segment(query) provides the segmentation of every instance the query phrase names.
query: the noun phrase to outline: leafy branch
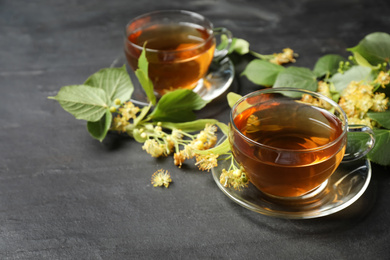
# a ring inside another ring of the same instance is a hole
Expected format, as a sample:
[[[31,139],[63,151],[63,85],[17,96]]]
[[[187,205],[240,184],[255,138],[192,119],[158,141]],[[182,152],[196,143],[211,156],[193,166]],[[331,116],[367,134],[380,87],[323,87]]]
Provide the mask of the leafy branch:
[[[390,129],[389,98],[385,95],[389,95],[390,73],[389,69],[390,53],[390,35],[382,32],[377,32],[368,35],[354,47],[346,49],[352,53],[347,59],[339,55],[327,54],[317,60],[313,69],[291,66],[286,68],[272,61],[269,55],[258,55],[249,49],[249,43],[241,39],[235,41],[236,46],[232,46],[231,51],[242,55],[247,53],[255,58],[247,65],[242,74],[255,84],[270,87],[290,87],[316,91],[331,98],[341,106],[347,114],[350,124],[363,124],[371,126],[376,134],[376,144],[373,150],[368,154],[368,158],[374,162],[383,165],[390,165],[390,153],[386,152],[390,149]]]

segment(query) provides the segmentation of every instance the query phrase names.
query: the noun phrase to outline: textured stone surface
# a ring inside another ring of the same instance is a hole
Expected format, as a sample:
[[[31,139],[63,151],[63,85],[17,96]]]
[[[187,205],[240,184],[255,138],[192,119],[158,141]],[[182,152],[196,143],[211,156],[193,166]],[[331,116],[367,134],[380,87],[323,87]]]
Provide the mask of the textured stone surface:
[[[184,9],[198,12],[208,17],[215,25],[229,28],[236,37],[248,39],[254,51],[266,54],[277,52],[289,46],[301,55],[296,66],[312,67],[319,57],[328,53],[347,55],[346,48],[353,46],[369,32],[390,30],[390,4],[387,0],[269,1],[200,0],[196,1],[169,0],[153,1],[100,0],[96,1],[20,1],[2,0],[0,6],[0,259],[202,259],[215,258],[240,259],[388,259],[390,255],[390,170],[375,165],[373,172],[373,180],[364,196],[349,208],[332,216],[304,221],[276,219],[260,215],[236,205],[217,188],[210,174],[198,172],[193,165],[179,169],[173,166],[171,158],[158,160],[152,158],[142,151],[141,145],[132,140],[111,135],[102,144],[92,139],[87,132],[85,122],[76,120],[47,96],[55,95],[61,86],[81,83],[91,74],[101,68],[107,67],[122,54],[122,34],[127,20],[146,12],[162,9]],[[169,169],[174,182],[169,189],[153,188],[150,183],[151,174],[159,168]],[[222,96],[198,115],[214,116],[224,122],[228,121],[228,106]],[[233,85],[242,95],[258,88],[244,78],[238,76]]]

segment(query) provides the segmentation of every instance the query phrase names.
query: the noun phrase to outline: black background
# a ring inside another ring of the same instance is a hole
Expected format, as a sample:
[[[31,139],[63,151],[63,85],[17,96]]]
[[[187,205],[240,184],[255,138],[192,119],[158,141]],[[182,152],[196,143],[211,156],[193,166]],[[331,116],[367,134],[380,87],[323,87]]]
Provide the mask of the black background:
[[[181,9],[195,11],[209,18],[216,27],[224,26],[231,30],[234,36],[248,40],[253,50],[265,54],[271,54],[289,46],[300,55],[295,65],[311,68],[320,56],[330,53],[348,56],[346,48],[354,46],[368,33],[379,31],[390,33],[390,5],[387,0],[265,1],[200,0],[196,1],[171,0],[53,1],[22,1],[0,0],[0,259],[207,259],[211,258],[234,259],[390,259],[390,176],[388,168],[373,165],[373,179],[366,193],[349,208],[331,216],[309,220],[287,220],[268,217],[247,210],[234,203],[219,190],[209,173],[199,172],[194,165],[188,164],[180,169],[174,166],[172,158],[153,159],[142,150],[142,145],[129,138],[110,135],[102,144],[91,138],[86,130],[86,122],[75,119],[61,108],[58,103],[46,97],[55,95],[63,85],[82,84],[91,73],[108,66],[123,55],[122,40],[124,26],[131,18],[149,11],[164,9]],[[227,123],[229,110],[225,97],[221,96],[199,113],[199,117],[213,117]],[[169,189],[152,187],[150,180],[152,173],[161,168],[170,170],[173,181]],[[239,63],[232,89],[242,95],[259,88],[239,75],[245,63]]]

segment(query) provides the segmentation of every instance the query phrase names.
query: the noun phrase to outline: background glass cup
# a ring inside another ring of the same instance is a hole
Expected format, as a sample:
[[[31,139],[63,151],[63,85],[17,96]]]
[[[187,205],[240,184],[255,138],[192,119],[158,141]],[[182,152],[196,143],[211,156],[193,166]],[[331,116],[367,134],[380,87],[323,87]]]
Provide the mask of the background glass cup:
[[[158,11],[142,15],[130,21],[126,26],[124,42],[124,49],[128,63],[133,70],[136,70],[138,66],[138,59],[145,45],[146,53],[146,57],[149,63],[149,77],[153,83],[154,87],[155,93],[161,96],[166,93],[180,88],[191,89],[195,88],[200,80],[205,76],[213,59],[219,59],[226,55],[232,38],[231,34],[226,28],[214,28],[211,22],[200,14],[187,11],[177,10],[170,11]],[[216,35],[225,35],[228,43],[222,50],[216,50]]]
[[[328,179],[343,160],[348,161],[355,160],[364,156],[373,148],[375,141],[373,131],[368,126],[348,126],[346,115],[337,103],[322,95],[310,91],[288,88],[271,88],[250,93],[239,100],[232,109],[230,117],[230,130],[229,139],[234,157],[238,164],[244,168],[250,181],[261,191],[271,197],[281,199],[304,199],[312,197],[320,193],[326,186]],[[347,143],[347,131],[364,132],[369,136],[366,145],[359,150],[349,154],[345,154]]]

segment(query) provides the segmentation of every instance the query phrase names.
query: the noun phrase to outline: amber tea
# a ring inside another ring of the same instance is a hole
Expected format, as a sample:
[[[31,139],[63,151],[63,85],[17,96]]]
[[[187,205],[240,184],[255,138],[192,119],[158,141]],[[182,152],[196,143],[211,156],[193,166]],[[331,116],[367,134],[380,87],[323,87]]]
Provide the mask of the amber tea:
[[[125,44],[125,53],[128,61],[133,70],[137,70],[138,59],[145,43],[147,49],[146,56],[149,63],[149,76],[153,83],[155,91],[160,95],[179,88],[193,89],[197,84],[200,79],[204,77],[213,58],[215,47],[215,40],[212,34],[212,29],[207,29],[197,24],[187,23],[169,23],[167,24],[156,24],[134,31],[128,35]]]
[[[267,194],[278,197],[298,197],[315,189],[327,180],[339,165],[344,155],[346,143],[346,137],[340,138],[343,134],[343,125],[341,120],[326,110],[296,101],[288,98],[276,101],[271,98],[270,99],[253,106],[236,115],[233,119],[238,131],[232,131],[231,137],[232,150],[237,162],[244,166],[250,180],[258,189]]]

